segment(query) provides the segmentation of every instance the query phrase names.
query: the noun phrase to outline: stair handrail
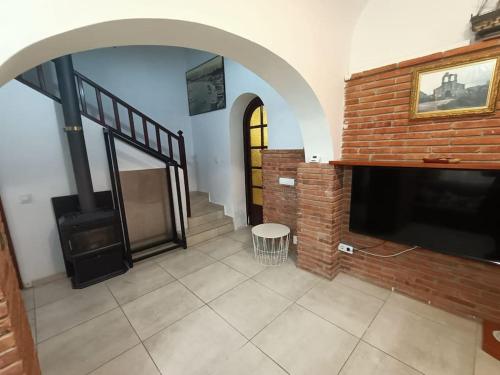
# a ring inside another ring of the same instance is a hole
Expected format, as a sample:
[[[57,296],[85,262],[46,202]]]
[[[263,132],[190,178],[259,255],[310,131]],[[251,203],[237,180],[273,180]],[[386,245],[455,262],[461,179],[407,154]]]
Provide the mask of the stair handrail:
[[[82,115],[97,123],[122,138],[128,140],[128,144],[134,146],[139,149],[168,162],[179,166],[183,171],[184,186],[186,202],[187,216],[191,216],[187,163],[185,148],[185,142],[183,133],[180,129],[177,134],[164,127],[156,121],[136,108],[132,106],[89,78],[74,70],[74,73],[77,85]],[[19,81],[60,103],[60,98],[55,95],[48,90],[43,64],[34,68],[38,82],[38,85],[23,77],[24,73],[16,78]],[[85,96],[85,92],[84,83],[94,89],[97,104],[98,118],[88,111],[89,104]],[[110,99],[113,107],[114,127],[106,122],[106,115],[104,112],[102,96],[103,94]],[[128,122],[130,135],[122,130],[118,105],[124,107],[128,113]],[[137,138],[136,127],[134,119],[134,115],[140,118],[144,141]],[[150,135],[148,129],[148,124],[153,125],[153,139],[157,142],[155,146],[151,145]],[[177,141],[178,153],[178,162],[176,159],[173,151],[173,140]],[[162,145],[162,133],[166,134],[167,140],[167,145]],[[164,147],[168,149],[167,153],[163,153]]]

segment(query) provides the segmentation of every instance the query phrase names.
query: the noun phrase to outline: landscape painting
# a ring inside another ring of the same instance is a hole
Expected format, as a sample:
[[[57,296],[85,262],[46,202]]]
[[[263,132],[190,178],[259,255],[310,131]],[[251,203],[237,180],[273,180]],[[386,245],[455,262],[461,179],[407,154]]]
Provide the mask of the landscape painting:
[[[191,116],[216,110],[222,109],[226,108],[225,80],[224,73],[224,60],[222,56],[217,56],[190,70],[186,73],[187,89],[189,112]]]
[[[494,111],[498,86],[498,57],[478,61],[449,65],[442,67],[415,70],[412,90],[411,111],[411,118],[425,118],[485,113]]]

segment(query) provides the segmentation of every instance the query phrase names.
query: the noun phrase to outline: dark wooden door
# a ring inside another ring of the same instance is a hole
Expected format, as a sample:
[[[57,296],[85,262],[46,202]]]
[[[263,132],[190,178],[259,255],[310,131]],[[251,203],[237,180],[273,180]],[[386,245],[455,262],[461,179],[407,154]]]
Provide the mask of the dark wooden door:
[[[268,135],[267,112],[260,98],[256,98],[250,102],[245,112],[243,124],[244,134],[245,162],[246,189],[247,207],[247,220],[250,225],[257,225],[263,223],[263,189],[262,166],[262,156],[261,151],[268,148]]]

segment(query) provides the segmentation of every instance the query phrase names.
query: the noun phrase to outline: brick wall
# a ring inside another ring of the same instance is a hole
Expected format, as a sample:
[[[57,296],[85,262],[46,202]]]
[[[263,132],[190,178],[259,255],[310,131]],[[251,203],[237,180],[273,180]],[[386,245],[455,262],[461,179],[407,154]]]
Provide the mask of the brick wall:
[[[500,40],[494,40],[387,66],[370,71],[354,74],[346,84],[345,97],[346,101],[345,124],[342,155],[343,159],[370,160],[420,160],[425,156],[439,156],[456,157],[465,161],[484,162],[500,162],[500,110],[493,114],[473,117],[418,120],[408,120],[412,69],[423,64],[440,62],[467,57],[473,58],[500,54]],[[359,276],[385,287],[392,287],[419,300],[428,301],[437,306],[452,312],[468,316],[476,316],[494,321],[500,322],[500,267],[419,249],[395,258],[375,258],[357,253],[353,256],[341,254],[340,261],[342,270]],[[350,233],[348,229],[351,171],[347,167],[344,175],[342,240],[360,246],[371,246],[382,244],[381,240]],[[371,251],[386,254],[402,250],[405,246],[389,243],[384,243]]]
[[[0,375],[12,375],[17,374],[36,375],[40,374],[40,370],[33,340],[23,301],[22,300],[15,269],[9,251],[5,228],[5,224],[2,220],[2,215],[0,215],[0,235],[4,239],[0,244]]]
[[[278,181],[279,177],[284,177],[297,179],[297,166],[305,160],[304,150],[300,150],[265,150],[262,152],[263,184],[263,195],[264,203],[263,210],[264,222],[272,222],[284,224],[290,227],[292,234],[296,234],[297,224],[297,199],[296,186],[279,185]]]
[[[303,163],[298,165],[297,180],[298,204],[297,220],[298,234],[299,236],[297,266],[330,279],[335,276],[339,268],[339,253],[336,248],[340,239],[340,225],[342,217],[342,191],[343,175],[342,168],[334,167],[327,164]]]
[[[498,56],[500,52],[500,39],[491,41],[477,44],[390,65],[370,71],[356,74],[346,83],[345,94],[345,125],[343,135],[342,159],[355,160],[385,160],[402,161],[420,160],[426,156],[439,156],[454,157],[471,162],[500,162],[500,110],[493,114],[469,117],[419,120],[409,120],[410,89],[413,68],[429,63],[449,62],[466,58],[477,58],[489,56]]]

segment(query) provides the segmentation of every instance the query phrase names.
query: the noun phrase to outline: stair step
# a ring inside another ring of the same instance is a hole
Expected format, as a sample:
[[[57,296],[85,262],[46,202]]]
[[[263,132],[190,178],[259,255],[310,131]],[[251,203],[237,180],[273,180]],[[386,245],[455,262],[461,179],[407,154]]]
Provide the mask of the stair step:
[[[214,212],[219,211],[223,212],[225,208],[221,205],[216,204],[212,203],[204,203],[203,205],[199,205],[191,206],[191,217],[197,217],[205,215]]]
[[[187,237],[201,233],[224,225],[233,223],[233,219],[232,218],[227,216],[223,216],[222,218],[201,224],[202,225],[193,226],[189,226],[189,228],[187,232]]]
[[[192,246],[211,239],[221,235],[227,233],[234,231],[234,224],[232,218],[226,216],[221,219],[219,219],[213,222],[190,228],[187,237],[187,245]]]
[[[198,192],[190,192],[190,201],[192,206],[195,205],[197,205],[201,203],[208,203],[209,201],[208,193]]]
[[[220,219],[224,217],[224,211],[222,210],[213,210],[215,211],[210,211],[206,213],[199,214],[198,216],[192,216],[188,218],[188,226],[189,228],[201,225],[206,223],[209,222]]]

